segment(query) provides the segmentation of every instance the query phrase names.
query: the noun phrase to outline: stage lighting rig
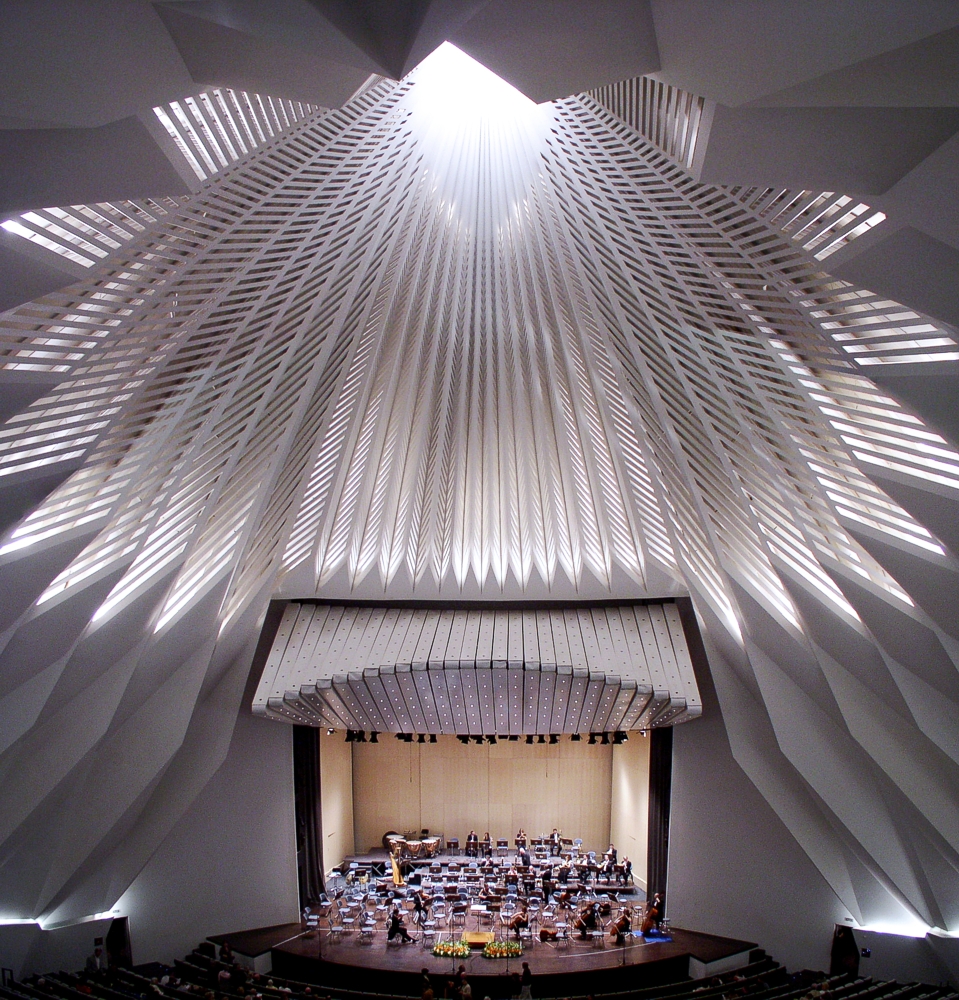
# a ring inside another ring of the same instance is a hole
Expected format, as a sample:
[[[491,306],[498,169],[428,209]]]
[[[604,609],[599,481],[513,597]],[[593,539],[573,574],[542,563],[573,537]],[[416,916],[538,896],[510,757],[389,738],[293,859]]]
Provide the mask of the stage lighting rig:
[[[559,734],[550,734],[549,739],[549,745],[557,745],[559,742]]]
[[[610,741],[609,738],[609,734],[605,732],[601,734],[601,744],[608,745]]]
[[[588,741],[589,745],[595,745],[597,741],[597,733],[590,733]]]
[[[423,734],[418,734],[417,741],[418,744],[422,744],[426,743],[426,736]]]
[[[497,737],[494,735],[487,735],[486,740],[489,745],[495,745],[497,741]]]
[[[459,741],[464,745],[468,745],[470,741],[470,737],[467,735],[457,735],[456,737],[458,741]]]
[[[429,743],[432,744],[436,744],[437,742],[437,738],[436,734],[430,734],[429,737]]]
[[[580,734],[576,733],[570,736],[570,742],[580,742],[582,738]]]
[[[532,745],[534,741],[534,736],[532,735],[527,735],[525,741],[527,745]]]

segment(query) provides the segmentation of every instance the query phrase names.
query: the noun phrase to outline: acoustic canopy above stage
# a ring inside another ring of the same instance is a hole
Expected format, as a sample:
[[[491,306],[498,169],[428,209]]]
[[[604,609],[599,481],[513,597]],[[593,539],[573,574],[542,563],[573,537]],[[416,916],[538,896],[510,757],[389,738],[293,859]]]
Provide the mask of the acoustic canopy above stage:
[[[284,610],[252,707],[255,713],[298,724],[392,733],[480,734],[504,735],[629,731],[674,724],[699,716],[701,703],[678,606],[671,602],[539,610],[443,610],[385,607],[358,607],[291,602]]]

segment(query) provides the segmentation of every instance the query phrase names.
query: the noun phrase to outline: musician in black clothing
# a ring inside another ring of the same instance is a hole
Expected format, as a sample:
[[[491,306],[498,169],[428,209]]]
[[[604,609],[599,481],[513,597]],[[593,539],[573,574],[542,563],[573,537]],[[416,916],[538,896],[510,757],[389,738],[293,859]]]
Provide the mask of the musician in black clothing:
[[[614,865],[617,861],[617,851],[614,845],[611,842],[607,851],[604,856],[606,860],[610,860]]]
[[[472,829],[466,839],[465,852],[466,856],[476,858],[478,855],[478,838],[475,832]]]
[[[408,933],[404,925],[398,906],[394,906],[391,914],[387,938],[390,940],[399,935],[404,943],[415,941]]]
[[[631,882],[632,864],[628,857],[624,855],[624,860],[623,860],[621,876],[624,885],[629,885]]]

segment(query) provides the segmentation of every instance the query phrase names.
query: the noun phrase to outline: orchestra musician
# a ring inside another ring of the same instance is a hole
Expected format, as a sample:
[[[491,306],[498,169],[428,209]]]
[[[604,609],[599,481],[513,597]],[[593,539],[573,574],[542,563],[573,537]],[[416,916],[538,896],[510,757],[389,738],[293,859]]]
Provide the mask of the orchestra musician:
[[[598,923],[598,904],[594,902],[584,907],[580,912],[574,924],[575,929],[579,931],[581,939],[586,940],[590,931],[597,929]]]
[[[641,931],[644,935],[657,928],[658,930],[662,911],[662,897],[660,893],[655,893],[652,900],[648,904],[646,908],[641,927]]]
[[[520,939],[520,928],[524,929],[529,927],[529,919],[527,910],[524,903],[520,910],[515,913],[510,919],[508,925],[508,932],[515,932],[518,940]]]
[[[423,921],[429,919],[429,909],[432,904],[432,900],[420,890],[416,890],[413,894],[414,912],[414,922],[418,924],[422,925]]]
[[[515,841],[515,845],[518,849],[527,845],[527,838],[524,829],[521,827],[518,832]]]
[[[564,862],[560,867],[558,873],[558,881],[565,886],[568,882],[571,871],[570,866]]]
[[[629,907],[624,907],[615,921],[611,924],[610,933],[615,939],[615,944],[624,944],[626,935],[631,931],[631,911]]]
[[[617,851],[614,844],[610,843],[608,850],[605,852],[604,857],[606,860],[611,861],[614,865],[617,861]]]
[[[600,873],[603,879],[608,882],[612,881],[613,872],[615,867],[612,859],[607,854],[600,869]]]
[[[518,854],[518,860],[520,865],[528,868],[531,863],[530,855],[527,847],[524,845],[520,847]]]
[[[560,834],[556,828],[554,828],[549,838],[551,856],[558,856],[560,853]]]
[[[478,838],[474,830],[471,829],[466,839],[465,850],[465,856],[476,858],[478,854]]]
[[[492,843],[490,834],[487,830],[481,843],[484,857],[488,858],[492,857]]]
[[[621,877],[624,885],[629,885],[631,882],[632,864],[628,857],[624,855],[622,866],[619,876]]]
[[[394,906],[391,914],[387,937],[390,940],[397,936],[401,937],[403,943],[408,943],[416,940],[409,935],[403,923],[402,917],[398,906]]]

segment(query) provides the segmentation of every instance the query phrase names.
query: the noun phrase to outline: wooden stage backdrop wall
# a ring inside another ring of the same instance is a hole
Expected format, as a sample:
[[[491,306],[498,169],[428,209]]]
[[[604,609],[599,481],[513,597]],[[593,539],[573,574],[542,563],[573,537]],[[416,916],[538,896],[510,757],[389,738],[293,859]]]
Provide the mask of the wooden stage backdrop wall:
[[[627,855],[633,863],[633,878],[645,891],[648,830],[649,764],[650,739],[634,734],[627,743],[612,747],[612,785],[610,835],[618,850],[620,858]]]
[[[439,736],[437,744],[404,743],[384,734],[378,744],[353,744],[353,808],[356,851],[362,852],[381,845],[381,838],[388,829],[402,832],[425,829],[460,838],[461,846],[472,827],[481,838],[488,829],[492,837],[509,837],[510,844],[521,826],[532,837],[558,827],[569,837],[582,837],[587,849],[604,850],[609,842],[612,786],[613,747],[570,741],[567,736],[554,746],[501,741],[493,745],[463,745],[453,736]]]
[[[325,874],[342,861],[344,857],[354,852],[353,778],[351,744],[344,743],[344,733],[337,732],[329,736],[323,731],[319,737],[320,753],[320,775],[322,866]]]

